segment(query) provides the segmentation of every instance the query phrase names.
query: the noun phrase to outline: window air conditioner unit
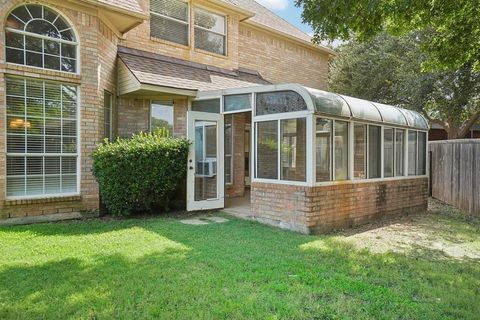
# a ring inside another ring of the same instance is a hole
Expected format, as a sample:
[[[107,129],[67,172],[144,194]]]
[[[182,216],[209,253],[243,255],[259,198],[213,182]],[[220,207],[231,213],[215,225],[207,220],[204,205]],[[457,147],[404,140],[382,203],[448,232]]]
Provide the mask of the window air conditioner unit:
[[[198,161],[197,162],[197,168],[196,175],[200,177],[212,177],[216,176],[217,172],[217,162],[215,158],[206,158],[206,159]]]

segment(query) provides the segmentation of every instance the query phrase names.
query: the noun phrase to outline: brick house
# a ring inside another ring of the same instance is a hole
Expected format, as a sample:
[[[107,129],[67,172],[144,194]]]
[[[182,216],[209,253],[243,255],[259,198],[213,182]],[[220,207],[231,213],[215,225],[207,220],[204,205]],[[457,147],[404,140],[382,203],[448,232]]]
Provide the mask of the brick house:
[[[124,0],[32,1],[0,0],[1,13],[0,88],[0,139],[0,218],[95,210],[99,208],[99,190],[91,171],[91,153],[104,138],[127,137],[136,132],[165,127],[175,136],[187,136],[193,143],[189,158],[185,200],[188,211],[230,207],[227,199],[241,199],[248,207],[248,215],[260,221],[304,232],[322,231],[357,224],[382,215],[409,209],[425,209],[427,196],[426,159],[426,133],[429,127],[421,116],[410,111],[325,92],[329,59],[335,54],[330,49],[312,44],[309,37],[253,0]]]

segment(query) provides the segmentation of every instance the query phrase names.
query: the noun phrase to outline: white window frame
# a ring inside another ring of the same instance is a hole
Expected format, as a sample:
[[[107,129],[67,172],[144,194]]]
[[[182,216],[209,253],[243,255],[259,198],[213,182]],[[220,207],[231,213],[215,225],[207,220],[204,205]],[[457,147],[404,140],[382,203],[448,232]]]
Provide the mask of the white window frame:
[[[186,46],[190,46],[191,44],[191,32],[190,28],[191,14],[190,10],[191,6],[189,1],[177,0],[174,1],[178,1],[183,2],[187,4],[187,17],[186,21],[165,15],[151,10],[151,5],[150,8],[150,16],[154,15],[155,16],[163,18],[179,23],[186,25],[187,25],[187,44],[184,44],[172,41],[152,35],[151,28],[150,26],[150,37],[156,39],[160,39],[160,40],[175,44],[176,45]],[[149,23],[151,23],[150,20]]]
[[[193,34],[195,34],[195,29],[200,29],[204,31],[218,35],[223,37],[224,41],[224,53],[221,54],[216,52],[211,51],[200,48],[197,48],[195,44],[195,38],[193,42],[193,47],[197,50],[205,51],[210,53],[213,54],[221,56],[228,56],[228,49],[227,45],[228,41],[227,35],[228,37],[228,25],[227,20],[228,16],[211,10],[210,9],[206,9],[200,6],[195,6],[193,10],[193,27],[194,31]],[[224,18],[224,32],[223,34],[200,26],[196,24],[195,23],[195,15],[197,10],[207,13],[222,17]]]
[[[165,102],[165,100],[159,100],[151,99],[149,105],[149,121],[148,125],[149,129],[149,132],[152,132],[152,120],[153,104],[158,105],[171,107],[172,113],[172,138],[175,134],[175,122],[176,124],[175,117],[175,107],[173,102],[172,100],[171,105],[165,104],[161,102]]]
[[[20,76],[8,76],[12,78],[22,79],[25,85],[24,90],[24,98],[27,99],[26,88],[26,81],[30,79],[43,82],[43,83],[50,82],[72,86],[75,86],[76,90],[76,112],[75,116],[76,124],[76,153],[48,153],[44,152],[40,153],[32,153],[27,152],[27,143],[25,142],[25,153],[11,152],[7,152],[7,140],[5,144],[5,165],[9,156],[25,157],[25,161],[29,157],[41,157],[44,159],[49,156],[68,157],[76,157],[76,192],[54,193],[47,194],[45,193],[34,195],[10,196],[8,195],[7,184],[6,182],[8,177],[5,166],[5,184],[4,195],[6,200],[39,199],[68,197],[73,196],[79,196],[81,192],[80,190],[81,184],[81,154],[80,150],[81,144],[80,138],[81,118],[80,105],[81,94],[79,85],[71,84],[61,81],[56,81],[40,79],[36,79]],[[60,162],[59,172],[60,182],[60,187],[62,183],[62,163]],[[28,176],[26,172],[27,168],[27,164],[25,163],[25,171],[23,176],[26,180]],[[42,135],[44,142],[44,149],[46,145],[45,140],[46,135],[44,131]],[[5,136],[7,136],[7,121],[5,121]],[[61,123],[61,127],[63,127],[63,115],[60,119]],[[63,132],[60,137],[63,146]],[[43,172],[42,177],[45,181],[45,172]],[[25,192],[28,185],[25,182]],[[44,182],[42,189],[45,190],[45,184]],[[27,103],[25,99],[25,108],[27,108]],[[27,139],[27,133],[25,133],[25,139]],[[43,116],[43,120],[45,120],[45,113]],[[4,94],[7,96],[6,89]],[[42,96],[45,97],[45,91]],[[7,112],[5,112],[5,117],[7,116]],[[15,96],[15,95],[7,95],[9,96]],[[26,109],[25,112],[25,118],[26,116]],[[44,160],[42,162],[44,165]]]
[[[75,41],[63,40],[65,39],[51,37],[23,30],[21,30],[9,27],[5,27],[5,46],[4,50],[5,54],[5,62],[8,64],[19,65],[34,69],[49,70],[69,74],[80,74],[80,54],[79,37],[72,23],[62,14],[55,9],[43,4],[37,4],[42,6],[42,16],[44,7],[58,15],[55,20],[61,17],[70,27],[66,29],[60,30],[54,26],[59,33],[71,29],[75,37]],[[29,52],[41,55],[42,57],[42,66],[45,62],[45,55],[58,57],[55,55],[44,53],[45,40],[46,40],[59,43],[59,53],[58,58],[60,59],[60,69],[54,69],[29,65],[26,62],[26,53]],[[6,46],[6,31],[22,35],[24,47],[23,49]],[[42,39],[42,53],[28,50],[25,47],[25,36],[29,36],[35,38]],[[24,52],[24,63],[22,64],[7,61],[7,49],[22,51]],[[62,57],[71,60],[75,60],[75,72],[61,70],[61,63]],[[61,44],[67,44],[75,47],[75,58],[63,57],[62,54]],[[44,19],[34,18],[26,22],[15,16],[12,11],[22,6],[26,6],[30,3],[25,3],[12,9],[7,16],[13,15],[17,20],[24,22],[26,26],[29,21],[36,20],[44,20],[51,24],[50,21]]]

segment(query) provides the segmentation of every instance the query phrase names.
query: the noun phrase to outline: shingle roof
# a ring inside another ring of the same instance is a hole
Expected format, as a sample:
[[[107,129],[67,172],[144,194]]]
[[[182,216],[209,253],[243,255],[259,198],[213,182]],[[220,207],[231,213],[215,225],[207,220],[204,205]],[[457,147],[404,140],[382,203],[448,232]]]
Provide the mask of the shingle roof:
[[[137,0],[96,0],[100,3],[105,5],[112,6],[125,10],[138,13],[145,14],[144,10],[142,8],[138,2]]]
[[[210,90],[216,90],[270,84],[269,82],[262,78],[258,72],[246,69],[234,70],[229,70],[161,55],[119,46],[118,49],[118,56],[137,79],[141,83],[155,85],[172,88],[203,91]]]
[[[281,32],[287,34],[305,41],[311,42],[311,37],[274,13],[254,0],[223,0],[233,4],[247,10],[255,13],[255,16],[249,19],[250,20]]]

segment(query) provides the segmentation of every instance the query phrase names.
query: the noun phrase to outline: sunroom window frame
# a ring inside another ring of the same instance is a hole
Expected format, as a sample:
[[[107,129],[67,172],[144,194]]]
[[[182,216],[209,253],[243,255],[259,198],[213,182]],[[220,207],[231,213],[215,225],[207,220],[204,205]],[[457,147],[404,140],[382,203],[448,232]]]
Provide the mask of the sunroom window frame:
[[[67,30],[71,30],[75,38],[75,41],[66,40],[61,38],[56,38],[24,30],[17,29],[9,27],[4,27],[4,51],[6,64],[16,65],[39,70],[45,70],[63,73],[64,74],[75,75],[79,75],[81,66],[80,43],[80,38],[72,22],[59,10],[43,3],[39,4],[35,3],[23,3],[10,10],[9,14],[6,15],[7,19],[11,14],[17,19],[25,23],[25,27],[29,22],[36,20],[41,20],[53,24],[44,18],[33,18],[27,7],[27,9],[32,19],[26,22],[13,14],[13,11],[22,6],[37,5],[42,7],[42,17],[44,14],[44,7],[53,12],[57,15],[54,21],[61,18],[68,24],[68,28],[60,30],[55,26],[56,30],[60,33]],[[55,69],[30,65],[26,64],[26,53],[28,52],[42,55],[42,65],[45,65],[45,55],[57,57],[56,55],[44,53],[44,46],[46,40],[59,43],[59,53],[58,57],[60,61],[60,69]],[[7,32],[9,32],[22,35],[23,39],[23,49],[7,46],[6,43]],[[42,52],[38,52],[26,49],[26,43],[25,36],[42,39]],[[22,51],[24,53],[23,64],[8,61],[7,54],[7,49]],[[62,51],[61,44],[67,44],[75,47],[75,58],[63,57],[61,53]],[[61,70],[61,62],[62,58],[71,60],[75,60],[75,72]]]

